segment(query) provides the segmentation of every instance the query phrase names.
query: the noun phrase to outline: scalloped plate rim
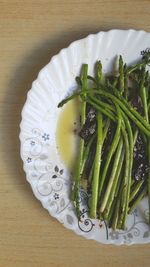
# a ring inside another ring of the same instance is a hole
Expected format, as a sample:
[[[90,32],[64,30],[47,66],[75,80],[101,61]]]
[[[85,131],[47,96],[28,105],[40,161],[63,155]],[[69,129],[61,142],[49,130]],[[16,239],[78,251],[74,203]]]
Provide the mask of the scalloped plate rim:
[[[28,91],[25,103],[23,106],[21,113],[20,131],[19,135],[20,143],[20,155],[23,162],[23,169],[25,173],[26,174],[25,165],[23,157],[22,138],[22,126],[24,118],[24,112],[28,101],[29,95],[32,89],[34,84],[39,78],[47,67],[50,64],[54,61],[57,56],[61,54],[61,53],[82,40],[101,34],[101,33],[108,34],[112,32],[139,32],[147,34],[150,34],[149,32],[142,30],[135,29],[131,28],[132,29],[113,29],[106,31],[102,31],[95,33],[88,34],[87,36],[80,39],[78,39],[74,41],[66,47],[61,49],[57,54],[53,55],[48,63],[39,71],[36,79],[32,82],[31,87]],[[98,242],[102,244],[109,245],[118,245],[116,246],[122,245],[145,244],[150,243],[150,239],[147,239],[143,240],[142,238],[141,242],[136,243],[132,242],[128,244],[123,242],[123,241],[120,243],[116,243],[116,242],[111,240],[111,242],[107,243],[99,241]],[[67,227],[64,223],[63,224],[65,227],[66,228],[70,230],[71,229],[74,233],[78,234],[78,235],[88,239],[88,240],[92,240],[96,241],[98,240],[94,240],[93,237],[88,237],[76,231],[76,229]],[[40,201],[43,208],[47,209],[41,201],[40,198],[38,198],[34,191],[34,187],[33,186],[30,182],[27,176],[26,177],[26,179],[30,185],[32,189],[32,191],[36,198]],[[54,217],[48,210],[49,214],[55,218],[57,220],[62,223],[60,219],[58,217]]]

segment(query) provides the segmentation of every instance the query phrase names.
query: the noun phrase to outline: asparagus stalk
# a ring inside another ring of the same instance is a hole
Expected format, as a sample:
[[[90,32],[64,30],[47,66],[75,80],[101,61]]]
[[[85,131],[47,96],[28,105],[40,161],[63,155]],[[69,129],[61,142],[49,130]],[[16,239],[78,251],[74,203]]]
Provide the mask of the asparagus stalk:
[[[82,162],[81,171],[80,169],[81,175],[83,173],[87,159],[89,155],[90,150],[94,140],[96,138],[96,134],[93,134],[93,135],[90,140],[88,144],[84,149]]]
[[[135,209],[138,204],[146,194],[147,193],[147,189],[146,186],[145,186],[137,197],[130,206],[128,212],[129,213],[130,213]]]
[[[127,67],[125,63],[124,68],[124,94],[126,101],[128,98],[129,93],[128,90],[128,80]]]
[[[117,111],[118,115],[118,122],[116,130],[113,141],[112,142],[111,146],[109,150],[106,162],[104,168],[103,172],[100,178],[99,189],[99,197],[101,197],[101,195],[102,191],[106,176],[109,166],[110,163],[113,155],[115,151],[119,141],[119,137],[121,128],[121,122],[122,122],[120,114],[120,110],[118,106],[116,106]],[[100,211],[101,213],[101,210]]]
[[[135,184],[136,185],[132,187],[134,187],[130,194],[130,202],[134,199],[136,195],[139,191],[141,187],[142,185],[143,187],[144,181],[145,180],[143,180],[139,181],[139,182]]]
[[[102,115],[99,111],[98,113],[97,116],[97,139],[96,152],[94,164],[93,178],[92,183],[92,193],[91,200],[90,211],[89,213],[91,218],[96,218],[97,209],[98,195],[99,177],[101,161],[102,141],[103,142],[102,124]]]
[[[119,61],[119,88],[121,95],[123,94],[124,90],[124,68],[123,59],[121,55],[120,54]]]
[[[94,164],[95,166],[94,162],[94,160],[89,174],[88,180],[88,184],[91,188],[93,175],[94,168]]]
[[[130,193],[131,183],[132,172],[133,158],[133,136],[131,126],[129,121],[125,114],[122,114],[124,119],[125,125],[128,132],[129,144],[129,165],[128,176],[127,187],[126,202],[125,211],[123,221],[122,227],[124,228],[125,226],[125,224],[127,216],[129,204]]]
[[[110,125],[110,119],[108,118],[107,117],[106,122],[103,128],[102,144],[102,146],[104,142],[108,131],[108,129]],[[88,180],[89,184],[91,184],[92,179],[93,175],[94,165],[94,161],[89,175]]]
[[[133,147],[135,144],[137,139],[138,133],[139,132],[137,127],[136,129],[133,136]]]
[[[96,218],[97,212],[98,193],[99,181],[100,170],[101,162],[101,156],[103,140],[103,127],[102,114],[99,110],[98,112],[97,115],[97,136],[96,153],[94,163],[93,177],[92,184],[92,192],[90,210],[90,217],[92,218]],[[99,60],[96,64],[95,69],[96,67],[96,79],[98,86],[102,79],[102,65],[100,61]]]
[[[97,61],[95,65],[95,73],[97,84],[98,88],[99,87],[102,81],[103,76],[102,73],[102,66],[101,61]]]
[[[111,174],[109,180],[106,190],[104,194],[102,202],[100,208],[100,212],[103,213],[106,207],[106,205],[109,199],[112,189],[114,189],[113,186],[114,181],[117,177],[116,175],[119,162],[122,150],[123,144],[122,139],[120,139],[117,149],[115,156],[114,162]]]
[[[123,181],[122,194],[120,203],[121,207],[121,212],[118,222],[117,227],[120,229],[122,229],[124,217],[126,213],[127,197],[128,179],[129,175],[130,161],[130,155],[128,136],[126,132],[127,131],[123,129],[122,132],[124,138],[125,152],[125,166],[124,177]]]
[[[120,212],[121,197],[122,191],[122,171],[120,174],[119,180],[117,184],[114,196],[114,200],[112,204],[112,206],[109,212],[108,216],[108,220],[110,221],[109,225],[115,230],[116,230],[119,218]],[[123,162],[124,160],[125,151],[123,148],[123,153],[121,155],[120,163],[121,165],[120,170],[121,172]]]
[[[108,130],[110,125],[110,119],[108,118],[107,117],[106,121],[103,131],[103,144],[105,140],[105,139],[107,135]]]
[[[76,208],[76,210],[78,218],[80,217],[80,207],[79,203],[80,191],[80,183],[82,166],[84,149],[84,140],[82,139],[80,139],[79,145],[79,149],[77,161],[77,165],[75,171],[75,181],[74,186],[72,192],[72,199],[74,200]],[[81,91],[82,91],[84,96],[86,95],[87,83],[87,79],[88,65],[86,64],[84,64],[82,68],[81,76],[82,86]],[[81,106],[81,128],[84,124],[86,119],[86,102],[84,101]]]
[[[113,182],[112,189],[109,195],[109,196],[105,209],[104,214],[104,218],[107,219],[111,219],[109,218],[113,215],[111,214],[110,213],[111,207],[113,212],[114,209],[112,208],[113,202],[113,200],[114,202],[116,197],[115,197],[118,193],[119,188],[120,184],[121,172],[124,159],[124,150],[122,149],[118,164],[117,169],[115,174],[115,178]],[[115,153],[117,154],[116,156],[119,154]]]
[[[148,53],[146,53],[143,58],[142,61],[129,67],[128,66],[127,72],[128,74],[132,74],[130,73],[137,71],[135,70],[141,69],[141,68],[146,66],[146,65],[150,63],[150,54]]]
[[[120,194],[119,194],[117,203],[115,208],[114,215],[112,221],[112,225],[111,226],[113,230],[116,230],[118,222],[120,210]]]

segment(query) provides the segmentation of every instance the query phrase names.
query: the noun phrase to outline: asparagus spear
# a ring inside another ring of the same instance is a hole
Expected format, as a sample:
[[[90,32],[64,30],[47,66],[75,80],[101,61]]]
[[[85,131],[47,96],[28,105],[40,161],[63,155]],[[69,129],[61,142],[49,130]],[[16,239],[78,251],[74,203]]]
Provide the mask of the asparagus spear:
[[[121,200],[119,199],[121,199],[121,195],[119,191],[118,198],[115,209],[113,218],[112,219],[112,224],[111,225],[112,229],[116,230],[118,224],[120,209],[120,204]]]
[[[87,159],[92,145],[95,138],[96,138],[96,134],[93,134],[93,135],[90,140],[88,144],[84,150],[83,155],[82,163],[81,170],[80,169],[81,175],[83,173]]]
[[[125,226],[125,224],[127,216],[129,204],[130,193],[131,183],[132,172],[133,158],[133,136],[131,126],[129,121],[125,114],[122,113],[122,115],[124,119],[125,125],[128,133],[129,143],[129,164],[128,177],[127,186],[126,199],[126,203],[124,216],[122,226],[123,229]]]
[[[144,67],[150,63],[150,53],[148,52],[146,53],[145,54],[142,59],[142,61],[129,67],[128,66],[127,73],[129,74],[137,70],[137,69],[141,69],[139,68]]]
[[[124,70],[123,59],[121,55],[120,54],[119,61],[119,88],[121,95],[123,94],[124,90]]]
[[[100,170],[101,162],[101,156],[103,140],[103,128],[102,113],[99,111],[98,110],[97,117],[97,136],[96,153],[94,163],[93,177],[92,184],[92,193],[91,200],[90,211],[89,213],[91,218],[96,218],[97,212],[98,193],[99,179]],[[101,81],[102,79],[102,66],[100,61],[99,60],[96,64],[96,79],[98,86]]]
[[[136,182],[135,186],[133,185],[134,188],[133,189],[130,194],[130,202],[134,199],[136,195],[139,191],[141,187],[144,183],[144,180],[140,180],[142,181]]]
[[[112,187],[112,189],[110,193],[109,198],[107,202],[107,203],[104,213],[104,217],[106,221],[106,219],[110,220],[111,217],[116,205],[113,205],[118,194],[119,186],[120,188],[121,176],[121,172],[123,164],[124,158],[124,149],[122,149],[119,161],[116,172],[114,181]],[[111,211],[112,209],[112,213]]]
[[[98,113],[97,116],[97,137],[96,152],[94,164],[93,178],[92,183],[92,193],[91,200],[90,211],[89,213],[91,218],[96,218],[97,208],[98,195],[99,177],[101,161],[102,141],[103,142],[102,124],[102,115],[99,111]]]
[[[127,70],[127,66],[125,63],[124,68],[124,96],[127,101],[128,99],[129,94],[128,89],[128,77]]]
[[[84,144],[84,140],[82,139],[80,139],[79,145],[79,149],[77,161],[77,165],[75,171],[75,181],[74,186],[72,192],[72,199],[74,200],[76,208],[76,210],[78,218],[79,218],[80,214],[79,195],[80,197],[80,182],[82,167],[83,162]],[[84,64],[82,68],[81,77],[82,86],[81,90],[84,96],[86,95],[87,83],[87,79],[88,65],[86,64]],[[81,106],[81,128],[84,124],[86,119],[86,102],[84,101]]]
[[[118,122],[116,130],[113,141],[112,142],[111,146],[109,150],[106,162],[104,168],[103,172],[100,178],[99,189],[99,196],[101,196],[102,190],[105,180],[105,179],[108,169],[110,162],[115,151],[119,141],[119,137],[121,128],[121,124],[122,120],[121,122],[120,110],[118,106],[116,106],[117,111],[118,115]],[[101,213],[101,208],[100,211]]]
[[[125,152],[125,167],[123,183],[122,190],[121,200],[120,202],[121,208],[121,212],[118,222],[117,227],[120,229],[122,229],[123,225],[123,222],[126,211],[127,199],[126,201],[127,197],[127,189],[129,173],[130,160],[129,145],[128,136],[126,132],[126,130],[122,130],[123,138],[124,138]]]
[[[131,213],[142,199],[146,194],[147,193],[147,189],[146,186],[145,186],[137,197],[130,206],[129,209],[128,213]]]
[[[113,186],[114,181],[117,177],[116,175],[121,154],[123,145],[122,138],[121,138],[118,145],[117,150],[115,157],[113,166],[112,170],[106,190],[104,194],[102,202],[100,206],[100,212],[103,213],[106,207],[106,205],[109,199],[112,189],[114,189]]]

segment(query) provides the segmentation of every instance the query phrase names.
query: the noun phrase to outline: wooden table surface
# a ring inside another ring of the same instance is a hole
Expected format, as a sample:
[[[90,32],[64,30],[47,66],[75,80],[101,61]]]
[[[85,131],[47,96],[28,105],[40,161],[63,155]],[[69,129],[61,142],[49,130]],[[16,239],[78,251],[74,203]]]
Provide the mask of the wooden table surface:
[[[143,29],[150,32],[150,0],[107,0],[103,1],[71,0],[0,0],[0,267],[82,267],[89,267],[108,266],[115,267],[150,266],[150,245],[144,245],[127,247],[123,246],[119,247],[102,245],[92,241],[88,241],[66,229],[54,219],[48,215],[47,211],[42,208],[40,203],[34,197],[30,187],[26,181],[21,162],[19,152],[19,125],[21,118],[21,110],[26,98],[27,92],[40,69],[49,62],[50,58],[62,48],[67,46],[71,42],[85,36],[90,33],[95,33],[101,30],[108,30],[114,28],[129,29],[127,28]]]

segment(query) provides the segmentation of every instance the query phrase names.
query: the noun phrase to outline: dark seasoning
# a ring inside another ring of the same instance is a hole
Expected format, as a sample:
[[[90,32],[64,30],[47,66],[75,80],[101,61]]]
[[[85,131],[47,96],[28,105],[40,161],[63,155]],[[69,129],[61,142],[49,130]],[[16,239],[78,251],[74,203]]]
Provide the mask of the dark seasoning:
[[[147,158],[147,153],[146,151],[144,142],[141,135],[139,134],[137,138],[137,140],[134,147],[134,158],[133,165],[132,176],[134,180],[138,181],[142,180],[146,180],[148,173],[149,167],[148,169]]]

